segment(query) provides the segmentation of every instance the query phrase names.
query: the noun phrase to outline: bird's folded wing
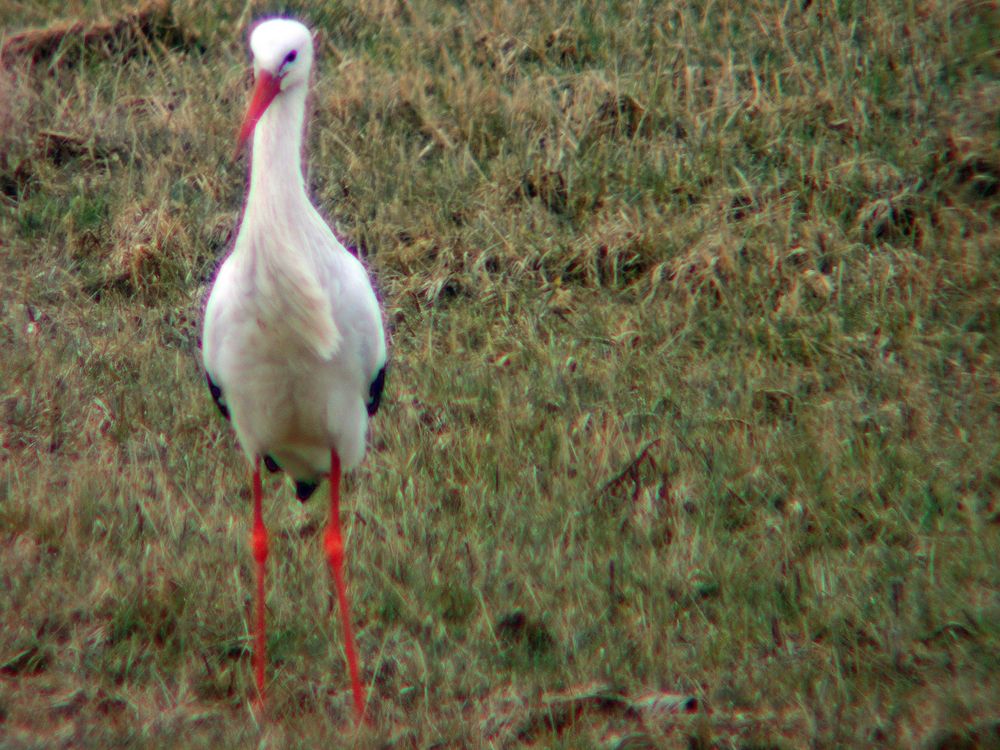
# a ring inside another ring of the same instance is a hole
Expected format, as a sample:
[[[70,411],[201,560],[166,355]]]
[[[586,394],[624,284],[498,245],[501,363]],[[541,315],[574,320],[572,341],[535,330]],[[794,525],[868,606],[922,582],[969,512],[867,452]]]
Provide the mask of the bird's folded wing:
[[[342,335],[335,322],[329,294],[306,268],[297,264],[286,264],[268,269],[259,268],[257,276],[258,302],[269,323],[286,332],[289,337],[300,339],[299,343],[313,350],[321,358],[330,360],[337,352],[342,342]]]

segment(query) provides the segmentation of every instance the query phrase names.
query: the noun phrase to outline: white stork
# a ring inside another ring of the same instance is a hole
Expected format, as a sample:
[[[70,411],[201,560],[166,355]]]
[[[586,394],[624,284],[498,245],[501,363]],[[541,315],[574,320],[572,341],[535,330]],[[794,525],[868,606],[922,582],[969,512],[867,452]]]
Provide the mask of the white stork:
[[[301,166],[302,142],[313,47],[309,30],[297,21],[277,18],[259,23],[250,36],[255,78],[254,92],[239,134],[239,148],[252,137],[250,184],[242,219],[232,252],[221,266],[207,303],[203,335],[203,357],[210,391],[223,415],[230,419],[253,471],[254,520],[251,540],[257,583],[254,664],[258,699],[263,703],[266,656],[264,581],[269,542],[262,516],[261,460],[270,471],[284,470],[295,482],[298,499],[307,500],[324,476],[330,479],[331,512],[323,543],[341,609],[345,649],[358,721],[363,717],[365,706],[342,568],[344,553],[338,510],[340,474],[363,460],[368,419],[377,410],[385,379],[386,346],[380,309],[364,265],[341,244],[308,198]]]

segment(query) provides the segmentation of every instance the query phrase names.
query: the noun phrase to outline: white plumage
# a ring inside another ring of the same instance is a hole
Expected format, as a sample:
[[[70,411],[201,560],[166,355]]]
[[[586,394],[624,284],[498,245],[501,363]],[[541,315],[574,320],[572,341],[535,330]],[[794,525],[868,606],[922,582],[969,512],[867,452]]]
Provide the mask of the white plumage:
[[[348,609],[340,568],[343,557],[338,515],[340,471],[354,467],[363,459],[369,415],[377,409],[384,379],[386,347],[380,308],[364,266],[337,239],[308,198],[301,167],[302,140],[313,48],[309,29],[294,20],[272,19],[257,25],[250,38],[256,84],[240,136],[240,145],[253,136],[250,184],[244,214],[232,252],[221,267],[207,303],[203,336],[203,356],[210,389],[222,413],[231,419],[239,441],[254,469],[255,520],[252,540],[258,575],[256,671],[258,690],[262,699],[265,650],[263,594],[268,538],[261,514],[260,461],[273,471],[282,468],[296,481],[298,497],[305,500],[324,476],[331,480],[331,518],[326,539],[326,550],[340,599],[355,702],[360,717],[363,707]]]
[[[260,117],[254,132],[250,187],[242,220],[232,253],[222,265],[207,304],[202,350],[207,373],[221,390],[241,445],[249,457],[269,455],[296,480],[314,480],[330,471],[330,447],[337,449],[344,471],[355,467],[363,458],[372,384],[385,364],[386,348],[379,306],[363,265],[339,242],[308,198],[300,164],[307,89],[312,58],[311,38],[306,27],[292,20],[276,19],[258,25],[250,39],[258,80],[263,69],[277,76],[289,52],[298,52],[281,77],[281,89]]]

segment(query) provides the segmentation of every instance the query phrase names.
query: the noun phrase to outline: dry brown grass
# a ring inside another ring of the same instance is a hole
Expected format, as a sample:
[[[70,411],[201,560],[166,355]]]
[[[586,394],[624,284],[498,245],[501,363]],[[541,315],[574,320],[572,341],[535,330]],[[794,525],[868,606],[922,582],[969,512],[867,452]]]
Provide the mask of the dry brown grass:
[[[997,747],[1000,436],[1000,237],[996,9],[991,3],[784,3],[398,2],[282,5],[318,28],[319,56],[309,140],[311,189],[322,209],[374,269],[392,335],[392,375],[365,464],[347,482],[348,566],[373,726],[352,734],[339,637],[319,553],[322,504],[299,506],[277,478],[267,488],[275,561],[269,598],[272,704],[262,725],[250,713],[248,499],[245,464],[204,390],[197,349],[203,299],[238,218],[246,166],[229,158],[247,86],[245,24],[273,6],[172,4],[170,35],[152,31],[91,48],[69,34],[50,56],[14,55],[0,78],[0,729],[1,747],[489,746],[678,747]],[[119,28],[94,4],[0,7],[4,40],[25,28]]]

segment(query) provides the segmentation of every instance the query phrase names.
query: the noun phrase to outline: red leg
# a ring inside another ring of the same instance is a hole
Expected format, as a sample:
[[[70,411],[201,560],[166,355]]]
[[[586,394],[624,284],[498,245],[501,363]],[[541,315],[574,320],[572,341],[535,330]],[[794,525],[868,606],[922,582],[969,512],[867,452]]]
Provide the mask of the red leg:
[[[341,473],[340,460],[335,450],[331,450],[330,486],[331,490],[331,514],[325,536],[324,545],[331,573],[335,586],[342,618],[344,645],[350,673],[355,709],[359,725],[364,717],[364,694],[358,670],[356,649],[351,621],[350,609],[343,577],[343,566],[344,552],[339,515],[339,489]]]
[[[256,565],[256,604],[255,641],[253,658],[258,699],[264,705],[264,679],[266,663],[265,593],[265,569],[269,551],[269,535],[262,518],[262,487],[260,471],[260,457],[255,460],[253,474],[254,517],[251,539],[251,546]]]

